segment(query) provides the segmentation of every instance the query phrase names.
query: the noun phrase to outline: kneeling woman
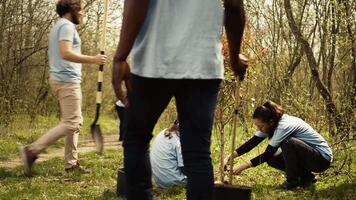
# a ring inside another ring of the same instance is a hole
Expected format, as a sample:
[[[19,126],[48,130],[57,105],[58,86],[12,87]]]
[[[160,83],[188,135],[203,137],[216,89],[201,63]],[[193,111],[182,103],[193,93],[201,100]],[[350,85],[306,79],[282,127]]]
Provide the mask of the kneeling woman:
[[[266,162],[271,166],[275,168],[286,172],[287,179],[282,186],[285,189],[292,189],[299,186],[304,187],[316,182],[315,177],[312,172],[322,172],[329,168],[333,158],[332,152],[325,139],[319,134],[308,124],[299,118],[285,114],[283,108],[272,101],[268,101],[262,105],[256,108],[253,114],[254,122],[259,131],[250,139],[242,145],[236,149],[232,155],[225,159],[225,167],[229,162],[229,160],[242,155],[248,152],[255,147],[266,138],[269,138],[269,144],[264,153],[247,162],[233,168],[233,173],[238,175],[242,171],[248,168],[257,166],[262,163]]]

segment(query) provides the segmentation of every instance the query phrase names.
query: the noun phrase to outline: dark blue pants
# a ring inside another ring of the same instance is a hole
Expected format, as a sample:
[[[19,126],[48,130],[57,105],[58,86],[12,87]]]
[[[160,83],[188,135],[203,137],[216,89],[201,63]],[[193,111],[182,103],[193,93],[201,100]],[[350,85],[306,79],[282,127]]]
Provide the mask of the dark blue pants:
[[[180,127],[180,135],[183,158],[187,177],[187,200],[208,200],[212,199],[213,185],[214,180],[213,173],[213,168],[210,155],[211,134],[217,97],[221,80],[217,79],[208,80],[174,79],[159,79],[145,78],[134,75],[131,76],[132,91],[128,93],[128,97],[130,105],[127,109],[127,115],[124,139],[124,164],[128,186],[128,200],[142,200],[153,199],[151,177],[151,169],[149,157],[149,143],[153,136],[152,133],[154,127],[161,114],[169,103],[173,96],[175,97]]]

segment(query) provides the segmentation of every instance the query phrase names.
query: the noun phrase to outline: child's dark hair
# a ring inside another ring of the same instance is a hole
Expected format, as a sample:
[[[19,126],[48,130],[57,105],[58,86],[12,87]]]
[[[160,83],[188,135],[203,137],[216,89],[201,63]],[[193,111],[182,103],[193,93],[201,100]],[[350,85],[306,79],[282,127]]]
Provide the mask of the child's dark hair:
[[[61,17],[67,13],[73,12],[79,12],[82,8],[82,4],[81,0],[59,0],[56,5],[56,10],[57,14]]]
[[[269,100],[262,105],[257,107],[254,112],[252,117],[254,118],[252,119],[260,119],[262,122],[267,123],[272,123],[272,126],[268,134],[270,139],[272,137],[275,130],[278,125],[278,123],[284,113],[284,109],[279,105]]]

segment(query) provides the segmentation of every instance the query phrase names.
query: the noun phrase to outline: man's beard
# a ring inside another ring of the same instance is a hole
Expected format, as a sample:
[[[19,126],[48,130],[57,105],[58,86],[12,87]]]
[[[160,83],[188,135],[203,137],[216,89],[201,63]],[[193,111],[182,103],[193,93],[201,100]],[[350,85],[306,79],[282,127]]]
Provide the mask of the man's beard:
[[[72,22],[77,25],[80,24],[80,20],[78,16],[75,12],[71,12],[71,14]]]

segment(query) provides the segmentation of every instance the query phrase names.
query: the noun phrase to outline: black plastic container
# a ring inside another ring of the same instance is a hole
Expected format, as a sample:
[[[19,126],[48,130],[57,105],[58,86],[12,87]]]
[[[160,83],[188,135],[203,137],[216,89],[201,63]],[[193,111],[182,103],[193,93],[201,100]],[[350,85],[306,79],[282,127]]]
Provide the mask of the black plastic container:
[[[214,200],[250,200],[251,198],[251,192],[252,188],[244,186],[235,186],[224,184],[218,184],[214,185]]]
[[[118,169],[117,180],[117,192],[116,190],[117,196],[123,197],[126,197],[127,193],[127,185],[125,173],[124,168],[120,168]]]

